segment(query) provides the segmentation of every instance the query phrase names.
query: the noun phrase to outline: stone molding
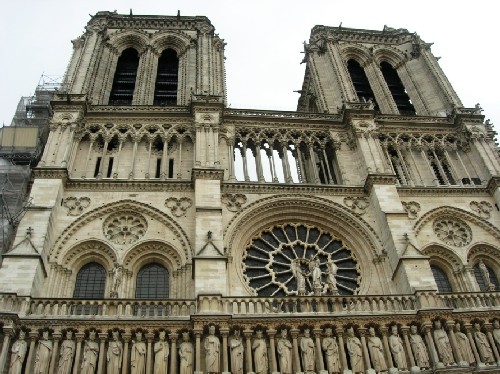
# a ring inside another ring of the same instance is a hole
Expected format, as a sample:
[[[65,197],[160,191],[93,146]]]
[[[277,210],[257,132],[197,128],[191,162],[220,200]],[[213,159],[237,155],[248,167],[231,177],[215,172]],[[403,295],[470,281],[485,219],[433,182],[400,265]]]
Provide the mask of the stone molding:
[[[367,193],[371,193],[372,190],[374,185],[396,185],[397,181],[397,177],[395,175],[391,174],[369,174],[366,179],[364,185],[364,189]]]
[[[192,179],[193,181],[197,179],[214,180],[220,180],[222,183],[224,176],[224,170],[220,169],[216,169],[194,168],[192,170]]]

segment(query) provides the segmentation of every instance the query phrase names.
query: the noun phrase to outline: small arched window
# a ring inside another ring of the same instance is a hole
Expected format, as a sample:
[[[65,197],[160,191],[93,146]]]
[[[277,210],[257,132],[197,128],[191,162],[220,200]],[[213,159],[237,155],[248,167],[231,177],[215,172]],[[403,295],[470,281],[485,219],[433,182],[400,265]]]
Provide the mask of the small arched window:
[[[355,90],[359,101],[367,101],[371,100],[374,104],[376,110],[378,110],[378,105],[376,101],[375,96],[372,90],[367,77],[363,68],[356,60],[350,59],[347,64],[347,68],[349,73]]]
[[[380,65],[381,71],[387,84],[393,98],[400,113],[400,114],[411,115],[415,115],[416,113],[415,109],[408,95],[404,86],[401,81],[399,76],[396,70],[387,62],[383,61]]]
[[[135,297],[141,299],[167,299],[169,295],[169,275],[167,270],[161,265],[154,263],[148,264],[141,268],[137,276],[136,287],[136,293]]]
[[[452,292],[452,288],[447,275],[445,271],[443,269],[436,265],[433,264],[430,266],[435,280],[438,288],[438,292],[443,293]]]
[[[179,60],[176,52],[172,49],[165,49],[162,53],[158,61],[158,65],[154,96],[154,105],[177,105],[178,72]]]
[[[474,271],[475,277],[481,291],[486,291],[493,290],[491,285],[493,285],[496,291],[500,290],[500,285],[495,273],[489,266],[480,261],[474,267]]]
[[[138,52],[132,48],[128,48],[122,52],[118,60],[115,73],[111,92],[109,102],[110,105],[131,105],[132,103],[134,93],[139,60]]]
[[[85,265],[81,268],[77,275],[73,298],[89,299],[99,299],[104,298],[105,291],[106,273],[105,269],[98,263],[93,262]]]

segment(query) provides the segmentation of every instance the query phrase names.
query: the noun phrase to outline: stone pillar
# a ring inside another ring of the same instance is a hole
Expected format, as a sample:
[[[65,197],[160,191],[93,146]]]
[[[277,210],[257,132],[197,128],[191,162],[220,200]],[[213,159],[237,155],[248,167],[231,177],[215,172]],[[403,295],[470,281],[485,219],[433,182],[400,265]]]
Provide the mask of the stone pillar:
[[[464,328],[466,329],[466,334],[469,340],[471,348],[473,352],[476,362],[478,368],[482,367],[484,368],[485,366],[483,362],[482,364],[481,358],[477,350],[476,344],[474,339],[472,335],[472,325],[470,324],[464,324]]]
[[[49,374],[53,374],[55,371],[56,359],[57,361],[59,343],[61,338],[61,332],[57,330],[52,334],[53,340],[53,345],[51,361],[50,360]]]
[[[271,373],[279,372],[278,371],[277,367],[276,354],[276,349],[275,340],[276,330],[272,329],[271,329],[267,331],[267,332],[270,342],[271,363]]]
[[[292,337],[292,345],[293,349],[292,360],[292,368],[294,373],[301,372],[300,357],[298,346],[298,338],[299,330],[297,329],[292,329],[291,328],[290,333]]]
[[[176,345],[178,336],[176,333],[170,333],[169,336],[171,342],[170,361],[170,373],[172,374],[176,374],[177,372],[177,354],[178,354]]]
[[[392,357],[390,349],[388,342],[388,328],[386,327],[382,327],[384,328],[381,328],[383,347],[384,346],[385,355],[387,363],[389,369],[394,369],[394,366]]]
[[[367,373],[369,373],[373,371],[371,364],[369,355],[366,342],[366,330],[365,328],[361,328],[359,329],[360,339],[362,344],[362,348],[365,365],[366,374]]]
[[[229,329],[226,327],[220,329],[220,331],[222,338],[222,372],[226,373],[229,372],[228,351],[228,339]]]
[[[97,374],[101,374],[105,373],[105,371],[104,367],[106,354],[105,353],[105,346],[106,340],[108,336],[107,333],[99,333],[99,342],[100,340],[99,349],[99,354],[98,361]]]
[[[11,339],[14,333],[13,328],[9,327],[8,328],[4,327],[3,330],[4,336],[1,354],[0,355],[0,373],[4,373],[5,367],[7,360],[8,354],[9,352]]]
[[[488,339],[490,343],[490,345],[492,349],[498,366],[499,362],[500,364],[500,359],[499,352],[496,345],[493,337],[490,328],[486,328],[487,332]]]
[[[440,368],[444,368],[444,364],[440,361],[435,346],[431,332],[431,324],[425,324],[423,327],[424,329],[427,342],[427,345],[429,349],[434,366],[435,369]]]
[[[32,331],[29,334],[30,339],[30,343],[28,356],[25,368],[25,372],[27,373],[31,373],[32,371],[33,358],[35,353],[35,346],[36,340],[38,336],[38,332]]]
[[[463,361],[463,359],[460,353],[460,351],[457,347],[457,343],[453,328],[455,323],[454,321],[447,321],[447,325],[449,333],[450,341],[454,355],[455,359],[455,362],[459,364],[460,366]]]
[[[338,328],[337,327],[336,332],[338,339],[338,343],[340,355],[341,364],[342,368],[341,368],[344,372],[349,369],[348,368],[346,355],[343,337],[344,331],[342,328]]]
[[[74,363],[73,370],[73,374],[79,374],[80,364],[81,350],[82,344],[84,337],[84,333],[77,333],[79,332],[75,333],[76,341],[76,350]]]
[[[196,329],[198,330],[193,330],[193,332],[195,336],[195,373],[200,373],[201,371],[201,338],[202,330],[200,329]]]
[[[246,341],[246,363],[247,373],[252,373],[253,371],[252,358],[252,351],[251,338],[253,331],[251,330],[245,330],[243,331]]]
[[[127,332],[123,334],[122,335],[124,343],[123,351],[122,372],[122,374],[127,374],[128,370],[129,358],[129,343],[131,339],[131,332]]]
[[[415,359],[414,358],[412,352],[411,347],[408,336],[409,327],[406,326],[401,328],[403,336],[403,338],[407,354],[409,358],[411,367],[412,368],[416,367]]]
[[[316,371],[318,372],[323,371],[325,370],[324,365],[322,352],[321,341],[320,342],[321,334],[321,329],[314,329],[313,332],[315,340],[316,361]]]

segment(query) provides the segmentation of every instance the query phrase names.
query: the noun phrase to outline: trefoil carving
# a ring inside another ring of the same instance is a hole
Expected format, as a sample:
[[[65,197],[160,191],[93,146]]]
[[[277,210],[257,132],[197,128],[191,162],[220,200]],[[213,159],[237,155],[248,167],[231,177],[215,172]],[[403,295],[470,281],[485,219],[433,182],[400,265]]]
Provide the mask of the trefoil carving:
[[[369,206],[369,202],[367,198],[365,197],[347,197],[345,198],[344,199],[344,204],[352,210],[354,214],[359,215],[363,215],[366,211],[367,207]]]
[[[226,205],[227,209],[232,212],[238,212],[247,201],[246,195],[242,194],[232,194],[226,193],[222,195],[222,203]]]
[[[409,218],[412,219],[416,219],[418,216],[418,214],[421,209],[421,207],[419,203],[414,201],[410,201],[408,202],[402,202],[402,204],[407,213]]]
[[[475,201],[471,201],[470,206],[471,209],[478,214],[481,218],[485,219],[489,219],[490,217],[490,212],[491,212],[493,208],[492,204],[486,201],[481,201],[479,202]]]
[[[192,200],[186,197],[179,198],[171,197],[167,199],[166,198],[165,205],[168,209],[169,208],[171,212],[174,216],[179,217],[185,215],[187,209],[192,206]]]
[[[71,216],[77,216],[81,215],[86,208],[90,205],[91,201],[92,200],[88,197],[80,197],[80,198],[72,196],[67,198],[63,200],[63,206],[68,209],[68,215]]]

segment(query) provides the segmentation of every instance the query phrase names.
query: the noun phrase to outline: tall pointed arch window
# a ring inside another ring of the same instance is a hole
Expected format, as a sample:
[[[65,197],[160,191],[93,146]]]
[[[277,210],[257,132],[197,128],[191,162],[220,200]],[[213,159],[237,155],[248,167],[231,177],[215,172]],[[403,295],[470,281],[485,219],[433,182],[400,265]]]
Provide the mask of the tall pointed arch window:
[[[137,51],[131,47],[123,51],[118,60],[109,101],[109,105],[131,105],[132,103],[135,87],[138,67],[139,63],[139,56]]]
[[[91,299],[99,299],[104,298],[105,291],[106,273],[105,269],[99,263],[92,262],[83,266],[77,274],[75,288],[73,296],[74,298]]]
[[[436,283],[438,288],[438,292],[443,293],[445,293],[452,292],[452,288],[447,275],[445,271],[437,265],[431,264],[430,266]]]
[[[380,64],[380,68],[386,82],[400,114],[411,115],[415,115],[416,113],[415,109],[397,72],[388,62],[384,61]]]
[[[179,60],[176,51],[170,48],[163,51],[158,61],[158,65],[154,96],[154,105],[177,105],[177,99],[178,75]]]
[[[167,299],[169,296],[169,273],[162,265],[155,263],[151,263],[142,267],[137,276],[136,287],[136,293],[135,297],[141,299]]]
[[[367,101],[371,100],[374,104],[376,110],[378,110],[378,105],[376,101],[375,96],[369,83],[368,79],[364,70],[362,66],[354,59],[350,59],[347,64],[347,68],[353,84],[355,90],[358,98],[361,101]]]

